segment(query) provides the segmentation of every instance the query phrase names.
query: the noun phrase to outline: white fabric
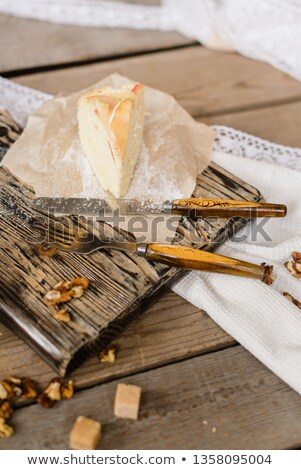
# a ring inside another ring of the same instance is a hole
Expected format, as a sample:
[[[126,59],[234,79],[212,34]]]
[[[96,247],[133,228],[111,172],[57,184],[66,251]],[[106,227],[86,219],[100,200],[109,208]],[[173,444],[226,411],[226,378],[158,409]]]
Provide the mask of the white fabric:
[[[161,6],[150,6],[98,0],[0,0],[0,12],[30,18],[57,23],[88,26],[119,27],[127,27],[142,29],[176,30],[188,37],[195,39],[212,48],[237,51],[246,56],[265,61],[301,80],[301,50],[299,46],[301,37],[301,0],[166,0],[162,0]]]
[[[219,253],[257,263],[265,262],[275,265],[276,281],[271,288],[259,281],[209,273],[191,272],[170,286],[174,291],[198,307],[206,311],[216,322],[275,373],[301,394],[301,311],[281,295],[284,290],[301,300],[301,280],[293,278],[282,264],[290,258],[292,251],[301,251],[301,202],[300,198],[301,178],[301,150],[277,145],[235,130],[215,125],[217,135],[214,153],[214,161],[259,188],[268,201],[288,204],[288,216],[283,219],[270,219],[263,228],[272,241],[266,241],[264,237],[259,235],[254,239],[255,230],[248,226],[238,235],[246,234],[246,241],[242,243],[228,241],[217,250]],[[25,124],[27,114],[31,112],[50,96],[12,83],[4,79],[0,79],[0,108],[7,108],[21,125]],[[22,96],[22,110],[15,103]]]

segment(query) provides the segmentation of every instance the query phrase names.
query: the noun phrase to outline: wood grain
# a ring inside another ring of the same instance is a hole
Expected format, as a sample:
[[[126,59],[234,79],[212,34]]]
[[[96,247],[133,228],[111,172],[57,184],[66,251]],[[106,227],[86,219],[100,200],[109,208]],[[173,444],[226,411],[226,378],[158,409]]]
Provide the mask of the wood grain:
[[[297,394],[241,347],[230,348],[230,349],[191,359],[124,379],[123,382],[134,384],[142,387],[142,397],[138,422],[114,418],[113,403],[117,382],[111,382],[77,394],[72,400],[59,403],[54,409],[46,410],[36,405],[17,410],[11,421],[17,432],[12,438],[0,441],[0,447],[8,449],[68,449],[68,436],[73,423],[78,415],[83,415],[100,421],[103,426],[103,435],[99,449],[272,449],[295,448],[301,444],[301,417],[300,398]]]
[[[143,309],[143,315],[119,335],[114,342],[117,347],[117,361],[112,365],[100,364],[97,352],[81,366],[70,375],[76,382],[76,387],[80,389],[160,366],[236,344],[234,340],[226,333],[205,313],[164,287],[156,295]],[[53,370],[26,344],[13,332],[5,326],[0,324],[0,379],[4,378],[13,373],[17,376],[29,376],[37,380],[44,387],[54,375]]]
[[[293,102],[300,99],[300,83],[266,65],[234,55],[228,61],[228,54],[187,50],[187,61],[182,50],[132,59],[114,61],[95,67],[78,67],[56,73],[24,76],[24,84],[56,93],[63,87],[66,91],[80,88],[117,69],[135,78],[138,73],[145,82],[179,96],[181,103],[195,115],[214,116],[205,118],[208,123],[229,125],[286,145],[300,145],[299,134],[295,126],[301,115]],[[195,413],[186,413],[187,409],[179,401],[187,403],[191,396],[191,382],[173,402],[172,420],[161,411],[162,401],[152,401],[160,412],[152,414],[148,425],[129,435],[129,424],[125,429],[123,421],[116,422],[107,437],[112,447],[133,446],[132,434],[142,445],[147,440],[153,448],[170,444],[169,448],[192,445],[198,448],[257,448],[283,448],[300,447],[300,398],[265,368],[246,353],[245,360],[236,362],[229,350],[220,352],[218,358],[196,369],[195,362],[184,361],[185,367],[199,386],[193,388],[193,400],[206,393],[203,406]],[[99,364],[96,358],[92,358],[76,371],[75,378],[81,387],[123,376],[178,360],[235,343],[208,316],[174,294],[165,290],[149,308],[142,317],[118,338],[120,356],[112,369]],[[2,448],[36,448],[35,443],[55,448],[56,426],[66,420],[69,431],[77,413],[76,406],[72,402],[63,404],[69,411],[61,415],[61,405],[49,413],[35,407],[33,416],[38,425],[29,427],[29,417],[16,414],[14,420],[17,425],[16,440],[1,440]],[[12,373],[19,375],[33,375],[43,383],[53,376],[51,369],[21,340],[5,327],[0,326],[0,378]],[[86,404],[81,410],[89,416],[96,417],[94,402],[89,400],[91,389],[77,396]],[[175,365],[166,376],[172,387],[171,377],[184,376]],[[53,434],[42,422],[51,419]],[[160,391],[163,374],[153,388]],[[148,383],[156,371],[144,374]],[[202,419],[209,420],[209,426],[203,428]],[[21,45],[16,62],[22,61]],[[281,119],[273,119],[274,106],[277,114]],[[113,390],[107,399],[110,404],[113,399]],[[217,426],[217,433],[211,433],[211,426]],[[14,47],[15,39],[11,39],[8,47]],[[200,358],[208,361],[213,354]],[[222,429],[215,419],[222,419]],[[38,44],[33,44],[32,56]],[[107,385],[103,385],[97,390],[103,391]],[[284,114],[286,126],[281,125]],[[106,418],[99,412],[100,420]],[[170,328],[172,334],[165,334]],[[254,370],[254,360],[258,365]],[[216,371],[216,379],[211,377]]]
[[[38,257],[33,247],[44,238],[37,237],[32,226],[34,219],[47,226],[55,226],[59,219],[37,212],[31,205],[34,195],[33,190],[22,184],[2,166],[0,170],[1,199],[0,204],[1,241],[0,245],[1,305],[5,322],[27,341],[62,375],[76,366],[93,348],[103,347],[132,321],[139,313],[137,306],[151,295],[169,279],[180,272],[177,268],[171,268],[158,263],[152,264],[135,254],[106,249],[95,252],[86,257],[80,257],[75,254],[61,252],[55,257]],[[222,240],[240,227],[240,219],[217,219],[209,222],[202,219],[195,220],[183,217],[180,222],[174,239],[174,243],[206,250],[212,250]],[[260,193],[252,187],[212,163],[199,177],[194,193],[195,197],[238,198],[244,200],[257,201],[261,199]],[[68,311],[71,315],[73,321],[63,325],[54,319],[45,296],[60,280],[68,280],[78,276],[86,276],[92,283],[83,299],[74,300],[68,304]],[[116,236],[117,230],[105,223],[98,224],[94,221],[92,231],[101,238]],[[74,223],[83,225],[78,218],[65,218],[60,222],[69,227]],[[117,237],[121,240],[127,239],[128,235],[120,232]]]
[[[82,67],[72,67],[67,69],[28,75],[14,78],[17,82],[49,93],[55,94],[60,92],[69,93],[92,84],[114,72],[119,73],[174,95],[181,105],[196,117],[205,117],[212,114],[231,113],[247,109],[267,106],[274,102],[280,104],[290,100],[301,99],[301,83],[296,80],[266,64],[245,58],[237,54],[216,52],[199,46],[195,46],[179,50],[144,55],[137,57],[114,60]]]
[[[82,27],[70,25],[61,25],[27,19],[18,18],[6,15],[0,15],[1,44],[0,73],[9,72],[17,72],[44,67],[59,67],[68,63],[76,63],[80,61],[93,61],[102,60],[116,56],[135,54],[143,52],[179,47],[195,43],[190,39],[186,38],[179,33],[158,31],[115,28]]]
[[[227,114],[221,114],[217,116],[205,118],[201,120],[209,125],[214,124],[218,124],[228,126],[274,142],[279,144],[296,147],[301,147],[301,135],[300,131],[301,111],[301,101],[297,102],[289,103],[279,105],[268,106],[261,109],[248,110],[240,112]]]

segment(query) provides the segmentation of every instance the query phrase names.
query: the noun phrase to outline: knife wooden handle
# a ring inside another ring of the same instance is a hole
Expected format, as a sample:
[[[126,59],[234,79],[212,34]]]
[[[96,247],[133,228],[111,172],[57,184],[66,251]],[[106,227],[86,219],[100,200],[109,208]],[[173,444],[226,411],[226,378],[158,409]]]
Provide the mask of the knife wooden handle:
[[[254,264],[223,256],[187,247],[174,245],[154,244],[148,244],[144,255],[146,259],[153,261],[160,262],[167,265],[180,267],[188,269],[197,270],[220,273],[259,279],[264,280],[268,267]]]
[[[172,201],[172,213],[184,215],[188,215],[191,217],[208,217],[212,216],[225,218],[236,217],[254,218],[255,217],[284,217],[287,212],[287,207],[282,204],[277,204],[261,203],[242,201],[221,199],[201,198],[186,198]]]

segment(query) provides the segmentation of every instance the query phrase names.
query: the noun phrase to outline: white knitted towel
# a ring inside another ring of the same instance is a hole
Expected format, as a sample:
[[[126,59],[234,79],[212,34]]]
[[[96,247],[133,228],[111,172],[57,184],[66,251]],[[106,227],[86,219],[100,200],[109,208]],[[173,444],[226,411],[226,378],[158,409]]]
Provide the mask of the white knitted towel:
[[[291,276],[283,265],[290,258],[292,251],[301,251],[301,201],[300,197],[301,179],[301,150],[276,145],[228,128],[215,126],[217,137],[213,160],[259,189],[269,201],[288,204],[288,216],[283,219],[271,219],[267,223],[259,219],[258,224],[265,223],[261,232],[249,226],[244,229],[245,242],[226,241],[217,251],[226,255],[258,263],[265,262],[274,265],[277,279],[271,288],[259,281],[239,278],[224,275],[195,272],[190,272],[181,280],[170,285],[174,291],[198,307],[206,311],[216,322],[274,372],[301,394],[301,311],[281,295],[286,290],[301,301],[301,280]],[[0,78],[0,106],[8,109],[19,123],[24,125],[29,113],[34,111],[41,103],[52,97],[21,86]]]

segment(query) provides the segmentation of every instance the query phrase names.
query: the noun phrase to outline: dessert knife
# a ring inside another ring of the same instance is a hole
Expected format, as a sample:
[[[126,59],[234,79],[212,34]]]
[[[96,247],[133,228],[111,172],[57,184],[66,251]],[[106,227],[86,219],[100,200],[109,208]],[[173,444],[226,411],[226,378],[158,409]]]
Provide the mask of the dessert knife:
[[[74,214],[87,215],[98,215],[101,213],[109,213],[116,212],[121,215],[146,214],[168,214],[185,215],[191,217],[222,217],[226,218],[235,217],[244,217],[248,218],[261,217],[284,217],[287,212],[286,206],[282,204],[263,203],[224,199],[204,198],[196,198],[178,199],[171,201],[166,201],[162,203],[150,200],[143,201],[136,199],[119,199],[105,200],[92,198],[88,199],[84,198],[55,198],[41,197],[34,199],[33,204],[34,208],[43,212],[47,211],[52,213],[68,215]]]

